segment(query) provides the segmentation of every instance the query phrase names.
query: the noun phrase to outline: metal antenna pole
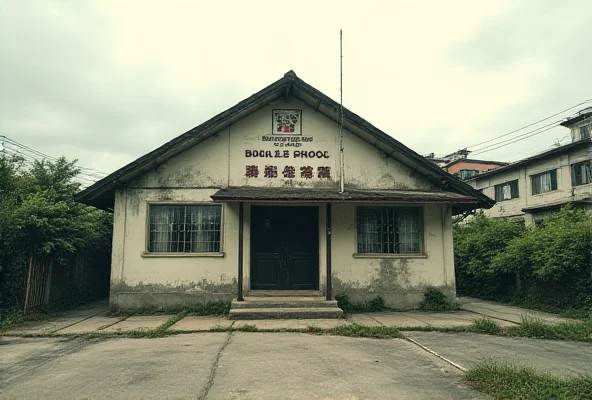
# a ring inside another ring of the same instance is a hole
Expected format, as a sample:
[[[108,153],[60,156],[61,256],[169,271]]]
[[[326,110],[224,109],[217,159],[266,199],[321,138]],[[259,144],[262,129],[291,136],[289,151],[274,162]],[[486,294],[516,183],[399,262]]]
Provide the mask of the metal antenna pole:
[[[343,66],[342,35],[342,29],[340,29],[340,115],[338,115],[339,137],[340,164],[340,193],[344,193],[344,179],[345,175],[344,170],[344,160],[343,137],[343,118],[344,120],[343,111]]]

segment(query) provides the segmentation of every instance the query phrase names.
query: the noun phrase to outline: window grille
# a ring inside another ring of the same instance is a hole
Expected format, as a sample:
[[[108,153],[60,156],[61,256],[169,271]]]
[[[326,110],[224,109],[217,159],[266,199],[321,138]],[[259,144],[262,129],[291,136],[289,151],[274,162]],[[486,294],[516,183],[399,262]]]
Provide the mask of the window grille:
[[[357,225],[358,253],[421,253],[421,208],[417,207],[357,207]]]
[[[572,186],[576,186],[588,184],[592,182],[592,161],[587,161],[571,165],[571,170]]]
[[[534,195],[547,192],[554,190],[557,190],[557,174],[556,170],[552,170],[541,174],[535,175],[531,177],[532,187],[532,194]]]
[[[164,253],[187,253],[220,252],[221,224],[221,206],[217,205],[212,206],[206,205],[154,205],[149,207],[149,251]]]
[[[587,126],[583,126],[579,127],[580,139],[586,139],[590,138],[591,135],[590,130],[590,125],[585,125]]]

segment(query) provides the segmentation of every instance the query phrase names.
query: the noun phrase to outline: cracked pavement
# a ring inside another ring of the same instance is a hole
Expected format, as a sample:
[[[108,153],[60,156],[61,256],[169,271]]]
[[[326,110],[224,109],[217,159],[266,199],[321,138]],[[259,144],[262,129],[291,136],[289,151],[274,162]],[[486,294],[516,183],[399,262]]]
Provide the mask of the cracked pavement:
[[[102,398],[125,399],[353,399],[420,399],[424,398],[461,399],[484,398],[480,394],[469,389],[462,382],[462,373],[446,363],[402,339],[382,340],[333,336],[321,336],[299,333],[272,333],[223,332],[178,335],[154,339],[138,339],[28,338],[0,337],[0,399],[97,399]]]

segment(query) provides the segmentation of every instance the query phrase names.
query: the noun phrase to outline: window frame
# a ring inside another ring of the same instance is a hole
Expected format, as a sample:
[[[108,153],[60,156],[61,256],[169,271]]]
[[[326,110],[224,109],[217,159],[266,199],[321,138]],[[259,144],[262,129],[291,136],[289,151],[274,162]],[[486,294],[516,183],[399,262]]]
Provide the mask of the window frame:
[[[372,258],[376,259],[387,258],[427,258],[427,254],[425,252],[425,223],[425,209],[424,205],[404,204],[387,205],[377,204],[366,204],[364,205],[355,205],[354,216],[354,245],[355,247],[353,255],[354,258]],[[358,213],[360,208],[414,208],[419,209],[418,215],[419,217],[419,253],[359,253],[358,232]]]
[[[592,160],[586,160],[584,161],[583,161],[571,164],[570,167],[571,183],[572,187],[576,187],[590,184],[592,183],[592,179],[588,182],[576,184],[574,180],[575,176],[575,168],[576,166],[580,166],[584,164],[588,164],[592,172]]]
[[[592,125],[586,124],[579,126],[578,129],[579,139],[582,140],[588,139],[592,137]],[[587,132],[586,137],[582,136],[582,132],[585,130]]]
[[[539,173],[531,175],[530,174],[531,191],[531,195],[535,196],[537,195],[541,195],[547,193],[558,190],[558,178],[557,169],[552,169]],[[534,193],[535,186],[534,183],[534,179],[544,175],[546,174],[551,174],[551,190],[538,192],[539,193]],[[553,176],[555,177],[554,181],[555,181],[553,186]]]
[[[145,245],[141,255],[144,257],[152,258],[165,257],[179,258],[194,257],[225,257],[224,246],[224,234],[225,212],[225,208],[222,204],[210,202],[178,201],[146,201],[146,207],[145,230]],[[218,252],[150,252],[150,208],[154,206],[168,206],[172,207],[179,206],[213,206],[220,207],[220,246]]]
[[[457,177],[462,180],[466,180],[474,177],[478,175],[479,175],[480,171],[477,169],[461,169],[460,171],[459,169]],[[467,174],[472,173],[469,175]]]
[[[510,201],[516,199],[518,199],[520,196],[519,179],[515,179],[513,180],[508,181],[495,185],[494,186],[494,198],[496,202]],[[510,199],[503,199],[503,186],[510,185]],[[498,187],[502,187],[502,198],[498,200],[497,198],[498,188]],[[513,182],[516,182],[516,196],[513,196],[512,185]]]

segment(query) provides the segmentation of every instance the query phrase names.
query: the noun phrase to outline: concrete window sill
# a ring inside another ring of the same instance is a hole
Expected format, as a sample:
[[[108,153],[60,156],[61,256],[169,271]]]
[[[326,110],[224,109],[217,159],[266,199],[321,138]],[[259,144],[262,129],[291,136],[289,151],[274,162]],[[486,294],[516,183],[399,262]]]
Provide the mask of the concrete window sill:
[[[428,254],[405,254],[377,253],[379,254],[373,253],[354,253],[353,256],[354,258],[371,259],[424,259],[428,258]]]
[[[140,255],[145,258],[182,258],[205,257],[225,257],[225,252],[213,252],[191,253],[158,253],[144,252]]]

